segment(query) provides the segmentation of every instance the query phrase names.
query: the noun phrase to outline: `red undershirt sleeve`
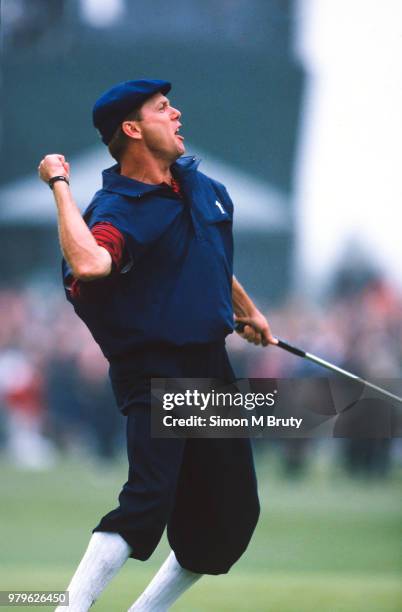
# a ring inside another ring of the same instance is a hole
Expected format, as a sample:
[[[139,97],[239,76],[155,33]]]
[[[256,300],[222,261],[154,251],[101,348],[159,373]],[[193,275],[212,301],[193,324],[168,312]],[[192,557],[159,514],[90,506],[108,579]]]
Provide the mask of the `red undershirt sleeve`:
[[[106,249],[110,253],[112,260],[112,272],[119,272],[122,267],[125,242],[124,238],[121,232],[109,222],[98,222],[91,228],[91,232],[95,238],[98,245]],[[70,288],[72,297],[76,298],[80,296],[80,288],[81,284],[78,279],[73,279]]]
[[[120,271],[123,258],[123,254],[125,243],[124,238],[121,232],[109,222],[99,222],[92,227],[91,232],[94,236],[98,245],[104,247],[110,254],[112,258],[112,263],[115,271]]]

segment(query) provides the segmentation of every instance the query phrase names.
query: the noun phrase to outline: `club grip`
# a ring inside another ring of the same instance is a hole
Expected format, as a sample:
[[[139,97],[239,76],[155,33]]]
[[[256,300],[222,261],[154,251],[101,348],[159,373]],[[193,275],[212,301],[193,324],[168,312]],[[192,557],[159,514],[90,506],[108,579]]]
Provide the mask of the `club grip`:
[[[236,322],[234,326],[234,330],[239,333],[242,333],[244,331],[245,325],[244,323]]]
[[[305,351],[293,346],[282,340],[278,340],[278,342],[277,346],[293,354],[304,358],[306,355]],[[242,333],[244,330],[246,324],[241,322],[237,322],[234,328],[236,332]]]
[[[278,342],[277,346],[293,354],[304,358],[306,355],[305,351],[304,351],[285,342],[279,339],[278,338]]]

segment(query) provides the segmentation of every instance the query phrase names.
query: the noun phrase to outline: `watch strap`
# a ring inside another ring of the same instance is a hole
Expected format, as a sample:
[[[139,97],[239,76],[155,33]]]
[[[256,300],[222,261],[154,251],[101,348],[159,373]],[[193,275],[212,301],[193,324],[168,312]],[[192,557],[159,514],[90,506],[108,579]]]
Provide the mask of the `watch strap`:
[[[50,188],[51,189],[53,190],[54,183],[58,181],[63,181],[67,183],[69,186],[69,181],[67,177],[65,176],[59,175],[61,176],[55,176],[49,179],[48,184]]]

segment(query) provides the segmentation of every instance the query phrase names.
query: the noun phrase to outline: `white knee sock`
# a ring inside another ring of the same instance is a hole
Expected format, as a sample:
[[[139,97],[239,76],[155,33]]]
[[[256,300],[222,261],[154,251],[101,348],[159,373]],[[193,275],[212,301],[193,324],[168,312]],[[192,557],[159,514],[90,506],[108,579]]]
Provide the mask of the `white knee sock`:
[[[130,608],[128,612],[165,612],[179,597],[184,592],[203,575],[194,573],[181,567],[177,561],[173,550],[146,589]]]
[[[87,549],[67,589],[69,593],[69,606],[59,606],[55,612],[87,612],[92,604],[97,598],[108,583],[122,566],[130,555],[132,549],[118,533],[102,532],[96,532],[92,535]]]

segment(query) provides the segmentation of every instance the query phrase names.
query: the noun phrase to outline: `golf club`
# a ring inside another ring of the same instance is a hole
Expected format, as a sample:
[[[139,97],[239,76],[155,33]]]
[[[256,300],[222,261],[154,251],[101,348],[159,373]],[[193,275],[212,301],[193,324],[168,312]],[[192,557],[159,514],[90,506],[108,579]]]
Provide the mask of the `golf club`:
[[[337,373],[350,379],[352,379],[365,385],[383,395],[400,403],[402,403],[402,398],[383,388],[376,385],[354,374],[327,361],[313,354],[309,353],[282,340],[278,339],[278,343],[277,346],[297,356],[304,358],[329,370]],[[235,323],[235,331],[242,333],[246,324],[242,323]]]

